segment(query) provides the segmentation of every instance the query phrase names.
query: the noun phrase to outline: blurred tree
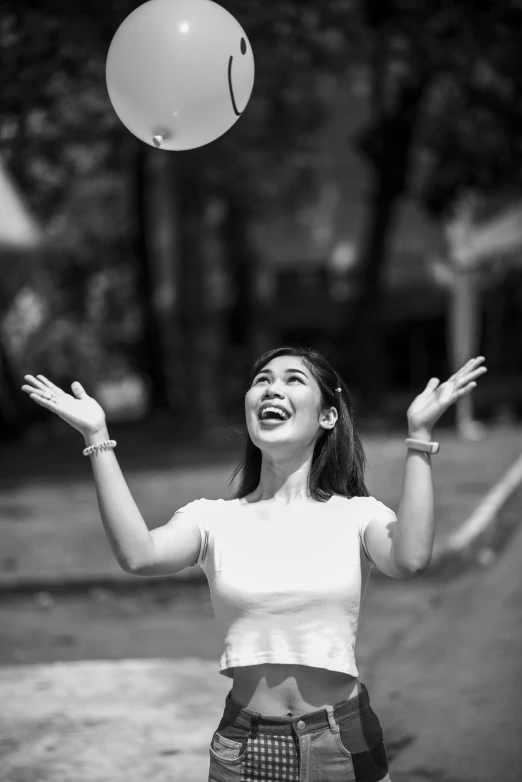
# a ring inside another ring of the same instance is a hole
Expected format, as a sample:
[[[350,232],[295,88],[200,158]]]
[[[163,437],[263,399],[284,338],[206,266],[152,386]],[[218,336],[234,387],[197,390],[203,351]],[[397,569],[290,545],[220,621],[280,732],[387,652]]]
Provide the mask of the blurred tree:
[[[227,304],[246,353],[251,352],[253,330],[246,321],[256,312],[255,295],[259,260],[249,241],[249,223],[253,215],[292,206],[313,189],[318,147],[316,130],[327,115],[327,101],[322,93],[317,70],[334,69],[346,61],[346,34],[341,35],[317,3],[285,0],[274,10],[258,1],[245,6],[234,0],[226,5],[248,32],[256,57],[256,83],[247,113],[229,133],[208,147],[171,156],[146,149],[121,125],[107,98],[104,74],[105,57],[111,38],[120,23],[139,3],[122,0],[107,3],[97,0],[74,9],[66,0],[53,0],[43,10],[36,0],[20,4],[7,0],[0,14],[0,27],[5,62],[0,79],[3,106],[0,143],[39,216],[66,227],[72,193],[80,180],[88,180],[104,172],[118,176],[130,168],[135,172],[133,193],[137,220],[119,222],[116,200],[104,203],[104,218],[112,231],[122,228],[116,258],[89,243],[89,229],[81,230],[88,214],[78,214],[67,245],[73,261],[66,252],[56,251],[53,273],[67,283],[62,287],[63,297],[79,304],[93,275],[119,261],[120,254],[138,255],[137,295],[141,295],[144,324],[141,361],[153,380],[156,404],[192,405],[194,392],[202,421],[219,407],[201,382],[193,384],[197,366],[224,352],[224,344],[216,345],[216,334],[224,335],[225,305],[214,305],[205,283],[212,267],[208,257],[221,257],[223,276],[232,282]],[[174,379],[186,389],[176,396],[169,390]],[[207,372],[204,386],[220,391]],[[188,365],[181,372],[180,353]],[[227,244],[216,252],[217,243]]]
[[[519,76],[522,65],[522,8],[506,3],[498,3],[486,13],[478,13],[470,36],[475,56],[467,71],[457,80],[450,74],[443,74],[434,86],[429,107],[421,132],[420,142],[426,150],[422,174],[417,183],[418,198],[428,212],[445,220],[448,227],[449,264],[452,272],[449,302],[448,335],[448,350],[454,370],[479,350],[482,279],[485,267],[490,269],[489,279],[496,275],[498,257],[521,248],[520,199],[522,195],[522,176],[518,162],[522,151],[522,89]],[[463,437],[478,438],[482,433],[473,420],[473,399],[466,397],[457,404],[457,426]]]
[[[36,213],[56,230],[46,264],[61,296],[57,308],[90,316],[87,291],[103,288],[116,306],[105,308],[105,318],[126,308],[140,328],[140,365],[152,377],[156,403],[183,408],[191,403],[193,389],[202,419],[216,417],[220,384],[211,380],[225,351],[227,324],[243,356],[250,358],[255,349],[255,337],[265,318],[257,294],[263,248],[253,248],[250,226],[254,216],[295,208],[317,190],[318,160],[330,151],[321,149],[318,130],[334,108],[324,87],[325,74],[340,77],[354,61],[367,67],[371,85],[371,119],[356,142],[369,161],[372,174],[367,224],[359,254],[365,290],[357,312],[363,401],[375,410],[382,387],[381,335],[382,283],[386,251],[402,196],[415,196],[435,212],[447,209],[459,188],[497,186],[517,155],[519,87],[520,9],[514,3],[390,0],[334,0],[324,5],[314,0],[284,0],[275,8],[257,0],[247,5],[231,0],[225,4],[247,31],[256,56],[256,81],[247,112],[228,133],[203,149],[170,155],[146,148],[123,127],[107,99],[104,70],[106,52],[117,26],[140,2],[93,0],[75,7],[65,0],[50,0],[43,10],[38,0],[5,0],[0,11],[0,32],[2,49],[0,146]],[[88,182],[99,182],[112,176],[112,195],[103,198]],[[134,263],[135,300],[121,282]],[[132,331],[105,319],[101,341],[117,330]],[[126,217],[120,213],[127,193],[135,194]],[[94,217],[89,198],[100,199],[102,206]]]
[[[183,409],[186,403],[186,387],[179,379],[183,377],[180,349],[180,325],[177,317],[179,308],[181,267],[180,260],[181,251],[180,236],[181,216],[175,179],[177,174],[174,156],[170,153],[152,149],[141,143],[135,146],[133,195],[136,226],[134,234],[135,255],[139,263],[138,282],[141,293],[141,302],[143,318],[141,339],[138,346],[138,364],[151,382],[153,408]]]
[[[129,221],[125,209],[123,180],[119,175],[127,149],[116,118],[109,112],[104,80],[103,59],[95,54],[99,45],[97,33],[81,10],[51,1],[44,10],[36,3],[15,4],[8,1],[0,8],[0,43],[3,55],[0,83],[1,106],[0,147],[25,196],[44,227],[44,239],[31,258],[39,273],[32,276],[36,287],[48,297],[48,322],[24,341],[22,360],[17,371],[49,371],[63,365],[60,354],[68,355],[71,344],[77,348],[78,364],[69,370],[83,372],[87,386],[94,381],[103,359],[102,351],[111,333],[109,311],[102,307],[104,318],[90,321],[90,292],[93,282],[103,280],[101,290],[116,286],[127,290],[118,273],[128,254]],[[6,281],[0,273],[0,288],[6,288]],[[69,379],[59,372],[58,383]],[[43,274],[50,285],[41,284]],[[25,364],[39,360],[39,366]]]
[[[185,154],[191,157],[205,183],[206,192],[217,195],[222,208],[218,228],[222,245],[222,273],[228,286],[228,332],[231,349],[229,359],[222,353],[218,358],[222,367],[233,362],[243,368],[245,379],[247,367],[258,351],[267,348],[269,337],[264,324],[272,318],[259,294],[263,273],[263,248],[253,245],[251,225],[261,214],[267,219],[284,211],[290,212],[307,201],[319,188],[318,160],[326,153],[321,147],[320,129],[335,109],[324,86],[325,77],[339,75],[346,67],[353,42],[349,31],[339,31],[336,16],[313,0],[304,3],[288,0],[278,4],[276,14],[270,5],[254,2],[246,6],[236,0],[224,4],[247,31],[256,59],[256,80],[245,116],[226,134],[207,147]],[[346,0],[342,4],[346,11],[355,4]],[[187,303],[187,311],[194,311],[194,307]]]
[[[420,3],[409,0],[366,0],[360,6],[363,29],[361,54],[369,69],[372,92],[370,121],[359,136],[358,145],[371,165],[372,179],[366,228],[360,252],[361,272],[364,281],[363,294],[356,313],[364,403],[368,409],[376,409],[383,386],[382,366],[383,337],[379,319],[382,308],[382,280],[387,248],[401,198],[407,196],[418,198],[434,215],[456,206],[460,193],[468,189],[501,188],[513,181],[520,141],[520,81],[522,42],[522,8],[508,0],[483,2],[426,0]]]
[[[19,292],[32,274],[32,252],[39,243],[41,238],[40,228],[27,206],[8,169],[0,156],[0,280],[0,313],[6,313],[16,300],[20,303]],[[0,323],[0,436],[10,436],[26,428],[28,421],[26,408],[23,404],[15,375],[12,346],[13,341],[5,323]]]

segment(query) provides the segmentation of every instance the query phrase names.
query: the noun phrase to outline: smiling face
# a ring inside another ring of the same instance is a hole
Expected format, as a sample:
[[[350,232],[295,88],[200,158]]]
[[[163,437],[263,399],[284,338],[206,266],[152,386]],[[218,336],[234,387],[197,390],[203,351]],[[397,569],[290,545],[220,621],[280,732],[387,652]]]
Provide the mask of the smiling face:
[[[273,359],[254,377],[251,387],[245,396],[245,409],[248,432],[253,443],[263,451],[270,451],[276,448],[279,452],[281,447],[295,449],[312,449],[318,437],[323,430],[333,428],[337,419],[337,410],[333,407],[322,410],[322,401],[321,392],[317,382],[301,358],[293,356],[283,355]]]
[[[235,98],[234,92],[233,79],[232,77],[233,73],[233,65],[234,57],[232,54],[229,58],[228,69],[228,80],[229,88],[233,110],[235,114],[239,117],[242,113],[238,108]],[[241,37],[239,49],[242,56],[246,55],[247,51],[247,45],[245,37]]]

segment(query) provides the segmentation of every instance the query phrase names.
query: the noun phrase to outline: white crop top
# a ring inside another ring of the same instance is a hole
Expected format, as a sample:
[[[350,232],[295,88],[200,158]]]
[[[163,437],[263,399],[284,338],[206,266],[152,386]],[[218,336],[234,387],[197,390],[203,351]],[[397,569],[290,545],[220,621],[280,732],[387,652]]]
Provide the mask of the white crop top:
[[[354,497],[350,499],[335,495],[328,501],[296,510],[286,509],[277,520],[265,520],[249,512],[241,500],[195,500],[179,510],[197,524],[201,532],[202,544],[197,562],[206,574],[217,625],[224,650],[219,662],[219,673],[232,679],[234,667],[266,663],[299,664],[358,675],[354,653],[360,606],[363,599],[372,565],[364,541],[364,531],[369,521],[376,517],[391,521],[396,519],[395,512],[373,497]]]

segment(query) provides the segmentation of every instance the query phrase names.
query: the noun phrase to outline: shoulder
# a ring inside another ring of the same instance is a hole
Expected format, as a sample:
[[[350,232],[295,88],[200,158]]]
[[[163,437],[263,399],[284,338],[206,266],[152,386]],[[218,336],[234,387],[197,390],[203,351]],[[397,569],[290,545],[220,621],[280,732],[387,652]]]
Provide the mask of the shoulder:
[[[355,496],[350,498],[338,495],[334,495],[330,501],[338,508],[344,508],[348,511],[357,513],[365,516],[369,515],[373,518],[377,516],[387,516],[391,515],[395,516],[394,511],[383,503],[383,502],[372,496]]]
[[[368,500],[371,500],[375,499],[371,497],[357,496],[349,497],[341,495],[332,495],[329,503],[338,507],[342,507],[354,509],[358,506],[368,505]]]
[[[212,500],[204,498],[200,498],[187,503],[184,507],[179,508],[177,512],[186,514],[187,516],[196,517],[203,517],[208,518],[217,515],[228,510],[228,501],[221,499]]]

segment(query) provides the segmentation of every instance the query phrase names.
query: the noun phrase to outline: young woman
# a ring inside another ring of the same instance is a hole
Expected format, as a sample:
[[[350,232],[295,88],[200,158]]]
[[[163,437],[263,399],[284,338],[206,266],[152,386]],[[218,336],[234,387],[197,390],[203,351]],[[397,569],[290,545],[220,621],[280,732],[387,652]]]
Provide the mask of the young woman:
[[[359,611],[372,565],[392,578],[408,579],[422,574],[430,562],[434,533],[434,509],[430,454],[438,451],[438,444],[430,442],[433,425],[453,402],[476,387],[476,379],[486,371],[483,356],[471,360],[444,383],[433,377],[408,408],[405,475],[397,514],[369,494],[364,481],[365,455],[355,426],[348,388],[323,356],[312,349],[280,348],[266,353],[256,362],[244,403],[248,433],[245,458],[232,478],[239,476],[239,488],[233,500],[196,500],[177,511],[165,526],[149,531],[131,495],[115,457],[101,406],[75,381],[71,397],[44,377],[27,375],[23,389],[37,403],[53,411],[84,435],[93,470],[101,517],[116,558],[124,570],[137,575],[170,575],[198,563],[206,573],[223,648],[218,671],[232,680],[222,716],[210,744],[209,782],[375,782],[389,779],[383,731],[364,684],[359,680],[354,654]]]

